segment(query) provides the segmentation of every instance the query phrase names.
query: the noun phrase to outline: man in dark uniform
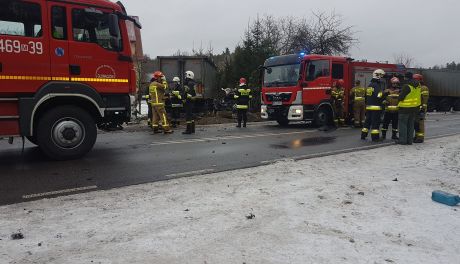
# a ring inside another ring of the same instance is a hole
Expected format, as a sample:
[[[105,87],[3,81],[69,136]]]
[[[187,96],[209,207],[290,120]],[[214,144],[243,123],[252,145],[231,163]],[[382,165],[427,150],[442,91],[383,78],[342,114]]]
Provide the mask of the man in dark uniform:
[[[364,126],[362,130],[361,139],[364,141],[367,137],[370,130],[372,141],[378,141],[380,138],[380,124],[382,111],[383,93],[383,84],[381,80],[384,77],[385,73],[383,70],[379,69],[374,71],[372,80],[369,86],[366,90],[366,118]]]
[[[182,133],[184,134],[194,134],[195,132],[195,123],[193,111],[194,105],[194,101],[196,97],[196,83],[194,80],[195,74],[191,71],[187,71],[185,74],[185,78],[183,95],[182,97],[185,102],[184,106],[186,114],[186,126],[187,124],[186,131]]]
[[[332,105],[334,109],[334,114],[335,116],[334,123],[336,127],[344,126],[345,124],[344,102],[345,91],[344,90],[344,81],[345,80],[341,79],[337,81],[332,89],[331,93]]]
[[[170,101],[171,99],[171,107],[172,111],[171,113],[172,119],[171,123],[173,128],[176,128],[180,123],[179,118],[180,120],[180,114],[183,107],[182,95],[183,93],[179,77],[174,77],[173,79],[174,85],[173,89],[171,92]]]
[[[234,96],[236,100],[238,123],[237,127],[241,129],[241,124],[243,121],[243,127],[246,127],[247,119],[247,111],[248,113],[250,99],[252,99],[251,90],[247,87],[246,80],[245,78],[241,78],[240,81],[239,88],[236,92]]]

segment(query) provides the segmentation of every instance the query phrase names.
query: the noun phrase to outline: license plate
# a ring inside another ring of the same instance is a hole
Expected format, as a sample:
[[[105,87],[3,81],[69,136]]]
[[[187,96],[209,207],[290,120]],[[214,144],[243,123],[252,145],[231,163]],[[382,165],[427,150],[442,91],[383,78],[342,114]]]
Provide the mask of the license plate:
[[[277,106],[283,105],[282,104],[282,102],[280,101],[276,101],[272,103],[272,105]]]

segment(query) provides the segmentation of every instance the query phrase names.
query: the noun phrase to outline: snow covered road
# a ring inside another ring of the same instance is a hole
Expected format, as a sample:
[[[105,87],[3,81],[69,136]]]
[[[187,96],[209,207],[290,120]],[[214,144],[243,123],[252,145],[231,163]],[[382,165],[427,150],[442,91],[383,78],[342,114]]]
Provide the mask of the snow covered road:
[[[441,189],[456,194],[460,193],[460,135],[428,141],[426,144],[409,147],[396,146],[300,161],[284,161],[267,166],[121,188],[108,191],[100,191],[0,207],[0,263],[267,263],[460,263],[460,208],[446,206],[432,202],[430,196],[433,190]],[[25,239],[13,240],[10,235],[20,231]]]

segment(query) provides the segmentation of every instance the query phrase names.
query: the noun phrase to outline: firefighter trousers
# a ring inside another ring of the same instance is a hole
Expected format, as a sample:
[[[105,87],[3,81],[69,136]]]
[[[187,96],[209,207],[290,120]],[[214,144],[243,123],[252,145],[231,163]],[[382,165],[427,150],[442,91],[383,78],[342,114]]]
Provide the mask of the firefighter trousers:
[[[398,125],[399,127],[398,118],[398,112],[394,111],[395,112],[386,111],[384,114],[383,126],[382,127],[382,132],[387,132],[390,124],[391,123],[393,132],[396,133],[398,132]]]
[[[152,126],[154,129],[158,129],[160,121],[161,121],[164,131],[170,131],[170,125],[169,121],[167,117],[166,111],[164,105],[152,105]]]
[[[414,123],[415,135],[415,139],[423,141],[425,137],[425,119],[420,117],[416,117],[415,124]]]
[[[246,109],[237,109],[237,114],[238,126],[241,127],[241,123],[243,122],[243,126],[246,127],[247,119],[247,114],[248,110]]]
[[[370,110],[366,112],[366,118],[363,130],[362,131],[362,136],[363,140],[368,135],[369,131],[371,132],[371,136],[373,141],[379,140],[380,136],[380,127],[381,117],[382,111],[378,110]]]
[[[364,122],[365,122],[366,106],[364,101],[355,101],[353,105],[354,119],[354,124],[356,127],[361,126],[363,126]]]
[[[344,107],[342,103],[341,102],[337,102],[333,104],[334,111],[335,117],[334,122],[336,126],[343,125],[345,124],[344,109]]]
[[[411,145],[413,144],[414,134],[414,126],[416,113],[415,112],[407,111],[402,112],[404,113],[399,112],[399,144],[406,145]]]

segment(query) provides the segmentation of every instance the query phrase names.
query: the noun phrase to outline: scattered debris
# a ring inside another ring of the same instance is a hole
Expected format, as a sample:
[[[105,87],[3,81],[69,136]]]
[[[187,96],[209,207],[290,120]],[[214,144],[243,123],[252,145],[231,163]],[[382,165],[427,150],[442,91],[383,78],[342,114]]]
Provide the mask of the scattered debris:
[[[41,247],[42,246],[42,242],[38,243],[38,246]]]
[[[20,232],[16,233],[14,233],[11,235],[11,239],[14,240],[19,240],[24,239],[24,235]]]
[[[355,241],[352,237],[349,241],[351,243],[355,243]]]
[[[318,198],[322,200],[324,200],[326,198],[322,195],[318,195]]]
[[[190,209],[186,209],[183,211],[188,212],[190,211]]]
[[[366,194],[363,192],[358,192],[358,195],[364,196]]]
[[[226,142],[222,142],[223,145],[228,144]]]
[[[214,151],[213,149],[212,154],[215,154],[215,150]]]
[[[386,262],[390,263],[394,263],[394,261],[390,259],[385,259]]]
[[[353,204],[353,202],[349,200],[346,200],[342,202],[344,203],[342,204],[349,205]]]
[[[397,182],[398,182],[398,178],[396,178],[392,181]]]
[[[250,220],[255,218],[255,215],[252,213],[250,213],[250,214],[246,216],[246,219]]]

